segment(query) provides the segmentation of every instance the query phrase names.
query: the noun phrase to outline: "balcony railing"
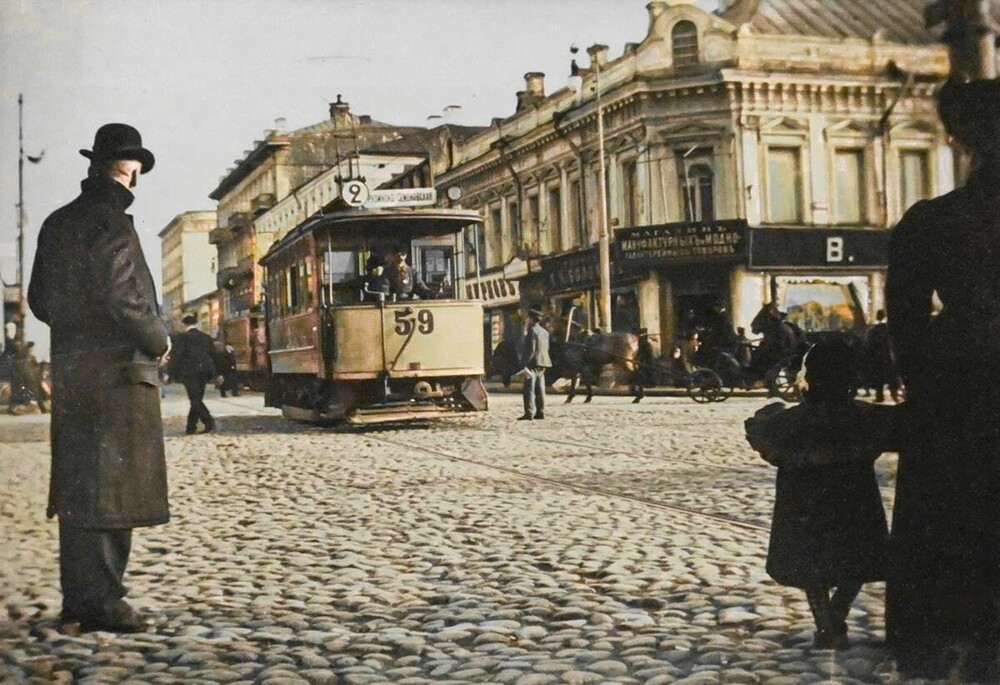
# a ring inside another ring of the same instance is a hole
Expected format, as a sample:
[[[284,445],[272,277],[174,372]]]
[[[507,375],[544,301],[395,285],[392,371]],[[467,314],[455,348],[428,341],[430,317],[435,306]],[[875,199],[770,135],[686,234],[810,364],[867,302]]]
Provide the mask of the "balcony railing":
[[[262,193],[252,199],[250,204],[251,208],[251,212],[254,216],[258,216],[274,206],[276,203],[276,196],[272,193]]]
[[[244,229],[249,226],[252,220],[250,213],[246,212],[238,212],[230,215],[227,221],[227,228],[233,232],[237,232]]]
[[[215,245],[230,240],[234,235],[232,231],[227,228],[221,227],[217,227],[209,232],[208,237],[209,243]]]

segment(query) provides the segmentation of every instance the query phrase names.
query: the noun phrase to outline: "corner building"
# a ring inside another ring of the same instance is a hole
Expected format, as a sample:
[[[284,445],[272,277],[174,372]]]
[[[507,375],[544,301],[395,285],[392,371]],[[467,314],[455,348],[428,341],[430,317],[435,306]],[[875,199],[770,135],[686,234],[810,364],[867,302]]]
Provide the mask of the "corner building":
[[[764,304],[773,301],[806,331],[858,327],[872,321],[882,303],[890,228],[912,203],[954,188],[953,155],[936,113],[934,94],[948,73],[947,51],[923,25],[924,0],[731,0],[715,13],[705,12],[690,0],[649,2],[647,35],[611,60],[607,46],[592,46],[578,93],[564,87],[546,95],[543,74],[528,73],[514,113],[454,149],[455,165],[436,179],[440,188],[460,187],[463,205],[483,212],[483,278],[513,279],[521,305],[541,305],[584,326],[595,326],[598,282],[598,77],[604,121],[608,224],[612,242],[612,317],[614,330],[648,329],[667,352],[684,318],[699,323],[717,306],[726,306],[734,326],[746,327]],[[487,302],[488,318],[506,316]],[[494,344],[505,334],[493,320]]]

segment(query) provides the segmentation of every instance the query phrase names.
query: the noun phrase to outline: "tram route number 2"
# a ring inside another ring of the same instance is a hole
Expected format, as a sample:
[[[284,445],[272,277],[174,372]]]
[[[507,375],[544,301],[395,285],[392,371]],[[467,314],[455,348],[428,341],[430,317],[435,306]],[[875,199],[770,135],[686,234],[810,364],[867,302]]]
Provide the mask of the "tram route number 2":
[[[434,328],[434,320],[432,311],[428,309],[420,309],[415,312],[409,308],[394,312],[395,326],[395,333],[401,336],[411,336],[416,326],[416,331],[422,334],[429,334],[433,332]]]

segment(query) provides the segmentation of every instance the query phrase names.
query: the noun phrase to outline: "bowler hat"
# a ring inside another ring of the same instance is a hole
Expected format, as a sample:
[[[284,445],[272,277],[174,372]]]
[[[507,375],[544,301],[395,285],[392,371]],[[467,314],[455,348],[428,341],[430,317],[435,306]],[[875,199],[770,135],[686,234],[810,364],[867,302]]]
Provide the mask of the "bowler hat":
[[[185,325],[194,325],[197,323],[197,319],[196,315],[192,314],[188,314],[182,318],[182,323]]]
[[[143,147],[140,133],[134,127],[120,123],[110,123],[102,126],[97,130],[92,150],[80,149],[80,154],[94,161],[107,161],[123,159],[132,159],[141,162],[141,173],[145,174],[153,168],[155,161],[153,153]]]

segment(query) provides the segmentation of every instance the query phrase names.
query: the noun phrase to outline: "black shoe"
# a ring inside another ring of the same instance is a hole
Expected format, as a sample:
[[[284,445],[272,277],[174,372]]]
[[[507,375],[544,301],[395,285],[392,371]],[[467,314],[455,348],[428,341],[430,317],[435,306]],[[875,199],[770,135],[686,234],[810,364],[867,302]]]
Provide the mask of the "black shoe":
[[[239,397],[240,395],[240,393],[235,391],[232,392],[232,397]]]
[[[537,420],[542,420],[546,417],[545,416],[543,412],[539,412],[535,414],[534,419]]]
[[[186,427],[185,432],[188,435],[192,435],[196,433],[196,426],[190,426]]]
[[[529,414],[525,414],[521,416],[516,419],[520,421],[525,421],[525,420],[529,421],[533,420],[533,416]]]
[[[220,396],[223,398],[226,398],[227,396],[225,392],[220,392]]]
[[[136,610],[124,600],[119,600],[98,616],[83,617],[80,622],[80,628],[82,632],[101,631],[120,633],[134,633],[143,632],[149,629],[151,625],[150,621],[142,614]]]
[[[214,430],[215,428],[215,423],[216,422],[213,421],[206,423],[204,429],[203,433],[208,433]]]

